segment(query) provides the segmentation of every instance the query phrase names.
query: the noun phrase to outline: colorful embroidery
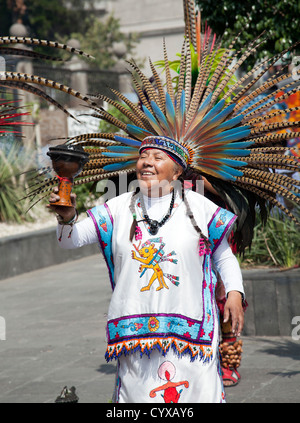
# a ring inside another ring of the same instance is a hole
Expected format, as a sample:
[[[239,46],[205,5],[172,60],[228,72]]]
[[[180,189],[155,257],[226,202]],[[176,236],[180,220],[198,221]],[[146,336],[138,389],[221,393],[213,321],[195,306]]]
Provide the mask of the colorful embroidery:
[[[113,223],[113,219],[108,207],[105,203],[104,205],[94,207],[93,209],[87,211],[87,214],[91,217],[93,221],[98,235],[99,245],[101,249],[106,262],[108,268],[111,285],[113,290],[115,286],[114,277],[114,263],[112,251],[112,243]]]
[[[167,261],[177,264],[177,259],[173,259],[172,256],[177,254],[173,251],[166,255],[164,251],[165,243],[163,242],[161,237],[148,240],[144,243],[143,243],[141,247],[134,244],[136,251],[132,250],[132,258],[142,263],[139,268],[140,279],[148,269],[152,269],[153,273],[148,284],[141,288],[141,292],[150,290],[153,282],[157,280],[159,284],[155,291],[158,291],[164,288],[169,289],[165,281],[165,277],[169,279],[175,286],[179,286],[179,277],[172,275],[168,274],[164,274],[160,266],[160,263]],[[155,247],[155,243],[160,243],[158,248]],[[138,258],[137,253],[139,256]]]
[[[201,321],[194,320],[181,315],[165,314],[131,316],[114,319],[109,321],[107,327],[108,348],[106,354],[107,362],[129,352],[139,350],[141,354],[145,354],[149,355],[153,349],[158,349],[165,355],[171,346],[179,355],[190,353],[192,361],[196,358],[206,361],[212,357],[213,352],[211,347],[214,324],[208,311],[205,318]]]
[[[214,325],[215,318],[214,313],[214,293],[216,282],[216,276],[211,267],[211,255],[204,255],[203,266],[203,282],[202,289],[203,307],[203,321],[197,321],[181,315],[169,314],[150,314],[126,316],[116,319],[110,320],[107,325],[108,345],[106,355],[106,361],[116,359],[123,354],[139,351],[141,355],[150,355],[152,350],[158,349],[164,356],[171,347],[179,356],[190,354],[191,360],[199,359],[205,361],[209,361],[213,355],[212,342],[215,330]],[[141,241],[138,246],[134,245],[136,252],[132,251],[133,258],[141,263],[140,269],[141,277],[149,268],[154,271],[149,283],[146,288],[151,286],[154,281],[158,279],[153,268],[157,265],[162,275],[170,280],[178,287],[179,278],[169,274],[164,274],[160,266],[165,260],[177,264],[176,253],[173,251],[168,254],[164,252],[165,245],[160,237],[147,240],[140,248]],[[113,290],[114,288],[114,269],[111,243],[113,224],[113,220],[108,207],[104,205],[93,209],[89,213],[95,223],[101,247],[109,269]],[[209,232],[209,237],[213,253],[229,230],[236,217],[231,213],[219,208],[213,216],[208,226]],[[104,225],[103,218],[105,217],[107,227]],[[154,246],[159,243],[158,249]]]
[[[107,224],[105,218],[101,213],[100,210],[98,214],[99,218],[98,216],[99,222],[99,224],[104,231],[107,232]]]
[[[109,321],[107,326],[108,332],[108,339],[109,343],[119,342],[121,340],[131,338],[133,331],[139,337],[151,336],[154,331],[156,338],[159,335],[163,337],[170,335],[186,338],[190,341],[198,342],[201,331],[203,326],[202,321],[193,320],[184,316],[173,314],[142,314],[144,315],[122,317],[115,319]],[[201,336],[203,340],[208,341],[211,339],[209,335],[212,326],[209,326],[209,331],[205,331],[206,335],[202,334]],[[207,320],[210,321],[210,313],[207,313]]]
[[[113,344],[109,344],[105,356],[107,362],[108,362],[119,357],[124,354],[125,356],[129,353],[138,352],[139,350],[141,356],[145,354],[149,356],[154,349],[159,350],[164,357],[171,347],[180,357],[184,354],[190,354],[191,360],[192,362],[197,358],[205,362],[210,361],[213,355],[213,350],[210,345],[200,344],[195,344],[173,337],[169,337],[167,338],[140,338],[117,342]]]
[[[209,239],[212,245],[212,255],[216,249],[226,235],[228,231],[236,220],[236,216],[232,213],[228,211],[221,208],[218,208],[208,225],[209,233]]]
[[[133,332],[135,331],[139,331],[139,329],[143,327],[143,324],[139,323],[135,323],[131,322],[130,324],[126,325],[122,325],[121,328],[124,329],[131,329],[129,330]]]
[[[176,369],[173,363],[169,361],[164,361],[160,366],[158,370],[158,375],[160,379],[168,381],[166,383],[152,390],[149,395],[152,399],[156,397],[156,393],[160,391],[164,391],[164,394],[161,395],[166,403],[178,403],[183,389],[181,389],[178,393],[177,388],[182,385],[186,388],[190,387],[188,381],[172,382],[170,381],[175,378],[176,373]]]
[[[148,327],[151,332],[154,332],[158,330],[159,326],[160,326],[159,321],[156,317],[150,317],[148,323]]]

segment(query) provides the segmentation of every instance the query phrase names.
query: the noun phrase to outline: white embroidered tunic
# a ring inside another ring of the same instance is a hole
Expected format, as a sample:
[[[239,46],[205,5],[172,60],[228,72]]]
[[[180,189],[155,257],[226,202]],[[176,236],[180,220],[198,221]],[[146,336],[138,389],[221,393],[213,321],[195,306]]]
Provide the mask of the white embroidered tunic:
[[[70,244],[77,246],[98,240],[103,250],[110,242],[111,252],[106,258],[110,273],[113,292],[108,314],[107,334],[108,340],[107,361],[130,352],[138,352],[149,355],[156,348],[164,354],[172,347],[179,355],[189,353],[192,360],[199,358],[206,361],[212,356],[212,339],[217,332],[214,303],[214,292],[215,280],[209,255],[199,256],[199,236],[187,214],[186,206],[179,195],[176,196],[172,215],[155,236],[149,234],[145,221],[138,222],[142,232],[142,240],[130,242],[129,232],[132,221],[132,215],[129,209],[132,193],[126,193],[107,202],[105,207],[97,207],[88,212],[92,219],[75,225],[71,240],[62,239],[62,246],[70,248]],[[205,235],[209,237],[209,226],[216,215],[219,220],[219,227],[225,225],[217,242],[212,251],[215,263],[221,273],[227,291],[234,289],[243,293],[241,273],[235,259],[226,241],[226,237],[235,219],[234,215],[218,207],[200,194],[188,191],[188,200],[197,223]],[[171,195],[156,199],[145,199],[145,206],[151,219],[161,220],[168,210],[170,203]],[[143,220],[142,208],[138,199],[136,203],[137,221]],[[104,237],[109,232],[107,226],[112,223],[111,240],[107,241]],[[108,217],[104,218],[104,211],[107,211]],[[224,218],[221,226],[222,213]]]
[[[64,248],[75,248],[98,241],[106,261],[113,291],[108,313],[107,334],[108,347],[106,354],[107,361],[117,359],[117,374],[113,401],[122,403],[145,402],[171,403],[184,402],[225,402],[225,394],[221,376],[218,350],[219,334],[219,323],[214,291],[216,282],[213,266],[220,272],[227,293],[232,290],[243,292],[242,278],[238,263],[231,251],[226,238],[236,217],[199,194],[190,191],[186,194],[196,221],[203,233],[209,237],[211,244],[211,254],[199,255],[199,236],[187,214],[186,204],[176,195],[172,215],[154,236],[149,233],[146,222],[142,221],[144,215],[138,199],[135,208],[143,239],[130,242],[129,233],[133,218],[129,209],[132,193],[126,193],[109,201],[104,205],[88,211],[89,218],[77,223],[69,237],[70,228],[63,228],[60,245]],[[145,199],[145,207],[150,218],[160,221],[167,212],[170,205],[171,195],[156,199]]]

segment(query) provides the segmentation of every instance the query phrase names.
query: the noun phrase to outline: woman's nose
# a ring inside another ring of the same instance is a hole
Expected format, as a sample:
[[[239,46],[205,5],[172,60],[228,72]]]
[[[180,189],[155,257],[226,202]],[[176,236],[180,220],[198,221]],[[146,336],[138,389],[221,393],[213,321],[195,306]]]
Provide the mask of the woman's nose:
[[[144,167],[149,166],[153,166],[153,158],[150,156],[148,156],[144,158],[143,165]]]

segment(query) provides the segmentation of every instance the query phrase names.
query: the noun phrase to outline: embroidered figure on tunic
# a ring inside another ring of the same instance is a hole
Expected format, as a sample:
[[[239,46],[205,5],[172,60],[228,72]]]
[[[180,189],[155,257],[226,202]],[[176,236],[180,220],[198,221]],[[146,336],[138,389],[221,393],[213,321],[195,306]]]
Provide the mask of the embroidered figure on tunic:
[[[99,223],[102,229],[106,232],[107,232],[107,225],[105,217],[100,213],[99,214]]]
[[[175,368],[174,364],[169,361],[164,361],[160,366],[158,370],[158,375],[162,380],[166,380],[167,382],[159,387],[152,390],[149,395],[152,399],[156,397],[156,393],[160,391],[164,391],[164,394],[161,395],[166,403],[178,403],[180,397],[183,390],[177,391],[177,387],[184,385],[185,389],[189,387],[189,381],[171,382],[171,381],[175,376],[176,372],[176,368]]]
[[[218,228],[223,225],[224,225],[224,224],[226,220],[226,215],[224,214],[220,214],[218,221],[216,223],[216,228]]]
[[[165,281],[165,277],[169,279],[175,286],[179,286],[179,277],[169,274],[164,274],[162,269],[160,265],[162,262],[167,261],[177,264],[177,259],[171,257],[177,254],[173,251],[165,256],[164,249],[165,245],[161,237],[148,240],[140,247],[140,244],[138,247],[134,244],[136,251],[132,250],[132,258],[142,263],[139,268],[140,276],[141,278],[148,269],[152,269],[153,273],[148,284],[141,288],[141,292],[150,290],[153,283],[157,280],[159,284],[156,290],[158,291],[164,288],[169,289]],[[155,242],[160,244],[158,248],[155,247]]]

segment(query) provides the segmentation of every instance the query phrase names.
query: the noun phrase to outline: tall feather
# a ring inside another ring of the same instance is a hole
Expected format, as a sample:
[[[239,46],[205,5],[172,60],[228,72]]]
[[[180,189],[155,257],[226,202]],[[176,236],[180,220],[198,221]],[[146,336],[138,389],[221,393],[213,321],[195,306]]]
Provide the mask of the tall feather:
[[[163,49],[164,53],[165,69],[166,81],[167,91],[174,105],[174,101],[175,99],[174,96],[174,92],[172,82],[171,73],[169,65],[168,57],[166,47],[165,40],[163,40]]]
[[[94,59],[94,57],[80,50],[65,44],[59,43],[55,41],[44,40],[36,39],[38,38],[25,37],[5,36],[1,36],[0,39],[0,45],[13,44],[22,44],[38,46],[51,47],[49,48],[61,49],[69,52],[73,54],[78,54],[90,59]]]

